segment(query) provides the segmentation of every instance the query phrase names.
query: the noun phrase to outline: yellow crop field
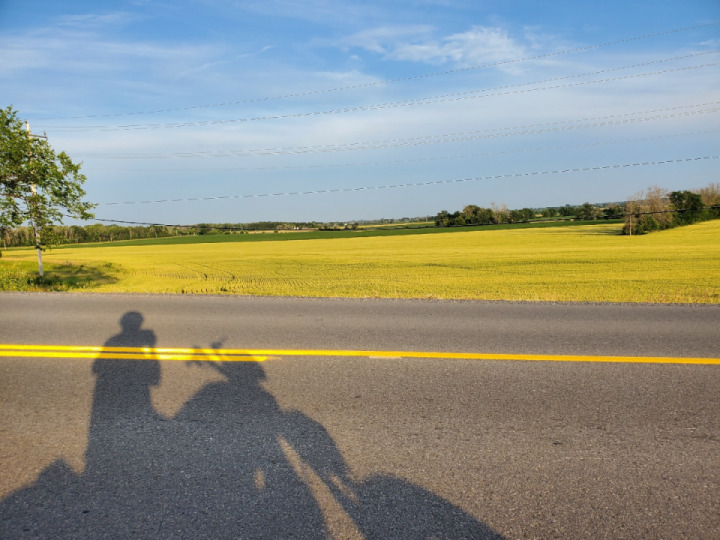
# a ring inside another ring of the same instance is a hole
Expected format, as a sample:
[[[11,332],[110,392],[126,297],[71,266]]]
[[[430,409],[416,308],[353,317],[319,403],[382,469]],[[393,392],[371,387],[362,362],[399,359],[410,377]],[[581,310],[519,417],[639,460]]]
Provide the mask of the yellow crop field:
[[[372,297],[552,301],[666,302],[720,303],[720,220],[639,236],[620,236],[618,224],[529,229],[473,231],[437,234],[382,237],[148,246],[123,246],[58,249],[45,253],[46,268],[89,268],[105,274],[81,290],[101,292],[132,292],[307,296],[316,297]],[[35,260],[33,250],[6,251],[2,262]]]

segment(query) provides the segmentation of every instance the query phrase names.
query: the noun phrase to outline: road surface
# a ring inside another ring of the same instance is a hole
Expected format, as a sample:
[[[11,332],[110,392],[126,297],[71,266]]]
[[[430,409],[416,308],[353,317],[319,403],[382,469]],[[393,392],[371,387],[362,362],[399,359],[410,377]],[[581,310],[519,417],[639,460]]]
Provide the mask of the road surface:
[[[559,538],[720,538],[720,362],[720,307],[297,299],[120,295],[0,294],[0,301],[0,431],[0,537],[116,537]]]

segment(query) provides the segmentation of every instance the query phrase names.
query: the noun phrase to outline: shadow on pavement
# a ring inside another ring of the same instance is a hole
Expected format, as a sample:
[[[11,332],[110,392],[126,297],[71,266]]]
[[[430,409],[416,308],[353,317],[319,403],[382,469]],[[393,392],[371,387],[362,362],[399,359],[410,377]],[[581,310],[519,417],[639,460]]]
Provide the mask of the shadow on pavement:
[[[215,362],[207,364],[221,373],[226,380],[206,385],[170,420],[155,412],[149,390],[160,383],[160,362],[150,357],[144,360],[97,359],[92,366],[96,379],[84,473],[76,474],[60,459],[46,468],[34,484],[13,493],[0,502],[0,538],[48,537],[285,538],[363,537],[372,538],[502,538],[472,516],[429,491],[392,476],[378,475],[361,482],[354,481],[341,453],[323,426],[298,411],[284,411],[260,384],[266,373],[256,362]],[[155,347],[155,332],[142,328],[142,314],[128,311],[121,319],[122,332],[107,340],[107,347]]]

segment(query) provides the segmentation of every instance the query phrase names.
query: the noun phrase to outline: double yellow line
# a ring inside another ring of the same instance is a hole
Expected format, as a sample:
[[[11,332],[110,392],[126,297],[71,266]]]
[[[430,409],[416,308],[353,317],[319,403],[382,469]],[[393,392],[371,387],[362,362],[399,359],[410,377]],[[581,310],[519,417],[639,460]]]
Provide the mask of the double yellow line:
[[[511,354],[452,352],[328,350],[260,349],[219,349],[183,348],[116,347],[43,345],[0,345],[0,357],[56,358],[95,359],[153,360],[167,361],[262,362],[272,358],[292,356],[355,357],[378,359],[391,359],[410,358],[521,361],[584,362],[668,364],[707,364],[720,365],[720,358],[676,357],[601,356],[527,354]]]
[[[268,359],[268,354],[256,354],[252,351],[225,349],[171,348],[126,347],[82,346],[39,345],[0,345],[0,357],[60,358],[91,359],[154,360],[171,361],[249,361],[260,362]]]

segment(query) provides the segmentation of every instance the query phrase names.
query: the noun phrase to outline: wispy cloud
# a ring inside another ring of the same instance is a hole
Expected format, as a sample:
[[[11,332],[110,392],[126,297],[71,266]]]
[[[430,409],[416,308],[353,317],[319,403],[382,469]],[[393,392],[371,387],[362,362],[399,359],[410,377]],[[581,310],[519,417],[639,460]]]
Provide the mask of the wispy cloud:
[[[96,76],[103,73],[140,72],[150,63],[162,72],[166,72],[176,66],[176,72],[181,73],[180,66],[194,66],[219,62],[212,57],[218,50],[211,46],[180,46],[168,43],[162,44],[145,41],[131,41],[106,38],[98,34],[90,35],[83,33],[48,28],[31,36],[11,36],[0,39],[0,56],[9,59],[4,64],[4,78],[14,76],[13,71],[28,72],[39,69],[47,69],[51,72],[69,74],[76,72],[91,73]]]
[[[677,72],[673,68],[713,60],[707,57],[664,64],[614,73],[617,68],[678,55],[689,47],[717,48],[717,40],[711,29],[633,44],[616,40],[653,33],[644,15],[628,30],[582,32],[574,21],[563,24],[540,9],[537,16],[502,14],[508,3],[464,2],[460,0],[306,0],[200,0],[176,3],[165,0],[130,0],[117,10],[87,4],[80,13],[76,2],[35,18],[29,4],[23,7],[23,17],[0,31],[0,82],[3,98],[75,159],[86,161],[91,200],[106,201],[165,198],[169,188],[196,196],[293,191],[367,185],[369,178],[379,185],[463,177],[701,155],[711,143],[701,137],[617,146],[628,159],[602,154],[595,142],[706,130],[717,115],[675,116],[662,121],[622,123],[568,131],[553,128],[587,117],[624,117],[629,114],[718,101],[711,68]],[[437,188],[421,202],[422,189],[398,194],[394,203],[384,192],[366,209],[351,195],[331,213],[364,217],[431,212],[488,197],[524,206],[515,193],[538,193],[497,181],[497,194],[477,194]],[[206,215],[192,205],[179,217],[175,207],[127,206],[107,209],[107,218],[198,221],[220,219],[209,202]],[[578,197],[587,197],[580,178],[553,197],[552,203],[573,202],[567,190],[577,189]],[[318,152],[260,152],[246,156],[234,155],[239,150],[316,147]],[[246,210],[263,220],[283,211],[268,202]],[[292,210],[314,219],[330,213],[307,198],[308,208]],[[434,144],[415,145],[416,138],[460,133]],[[189,161],[178,153],[228,154]],[[480,154],[498,157],[449,160],[434,157]],[[504,136],[463,137],[478,130],[498,132]],[[96,128],[127,124],[143,128],[117,131]],[[550,150],[571,144],[588,146],[573,152]],[[323,151],[337,144],[345,144],[355,152]],[[585,45],[606,42],[619,44],[596,50]],[[364,141],[406,141],[402,144],[372,145]],[[152,158],[132,159],[118,155],[153,154]],[[646,71],[658,71],[657,76],[627,77]],[[592,71],[605,82],[590,85]],[[601,195],[609,199],[627,195],[623,184],[619,195]],[[544,152],[520,153],[531,148],[549,148]],[[547,126],[541,130],[514,127]]]
[[[439,63],[451,63],[459,67],[519,58],[527,55],[527,48],[510,36],[507,31],[497,28],[475,26],[466,32],[454,34],[441,39],[418,44],[399,44],[390,55],[396,59],[420,62]]]
[[[338,41],[337,45],[345,48],[352,47],[357,47],[375,53],[387,56],[394,54],[394,51],[404,43],[411,42],[415,43],[426,40],[431,38],[434,28],[428,25],[409,25],[405,26],[383,26],[366,29],[346,37]]]
[[[406,26],[386,26],[363,30],[345,38],[337,44],[343,47],[356,47],[380,55],[385,59],[460,67],[518,59],[530,55],[529,51],[538,49],[540,42],[536,39],[531,41],[514,37],[505,29],[497,27],[473,26],[465,32],[455,33],[442,37],[435,37],[436,29],[428,25],[408,25]]]
[[[0,37],[0,56],[3,60],[3,68],[0,72],[0,81],[5,81],[10,85],[20,77],[32,83],[30,93],[5,96],[13,103],[34,103],[32,109],[72,113],[79,105],[83,107],[117,95],[121,87],[130,100],[145,93],[149,99],[168,94],[169,85],[181,80],[198,85],[204,84],[209,72],[226,62],[229,52],[219,45],[196,43],[175,43],[166,40],[134,39],[116,31],[118,26],[123,27],[133,18],[122,13],[97,15],[70,15],[59,18],[44,26],[35,28],[30,32],[8,32]]]
[[[122,11],[99,14],[95,13],[64,15],[58,18],[57,26],[68,28],[91,30],[106,29],[111,26],[116,27],[123,27],[139,19],[138,15]]]

